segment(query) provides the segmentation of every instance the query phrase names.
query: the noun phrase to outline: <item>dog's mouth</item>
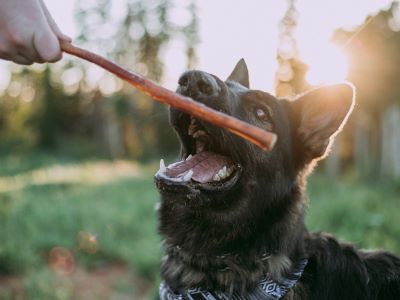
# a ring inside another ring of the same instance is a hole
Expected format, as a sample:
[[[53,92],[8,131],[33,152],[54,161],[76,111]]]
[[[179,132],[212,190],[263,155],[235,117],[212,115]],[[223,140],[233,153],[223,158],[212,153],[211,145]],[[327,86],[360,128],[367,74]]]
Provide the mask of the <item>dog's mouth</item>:
[[[237,182],[240,176],[242,168],[239,164],[234,162],[232,158],[217,145],[221,144],[209,132],[200,121],[188,115],[181,114],[177,123],[176,127],[182,146],[182,155],[181,160],[166,166],[163,160],[160,161],[160,168],[155,176],[158,188],[163,191],[174,191],[175,187],[184,186],[193,189],[213,191],[226,191],[233,187]]]

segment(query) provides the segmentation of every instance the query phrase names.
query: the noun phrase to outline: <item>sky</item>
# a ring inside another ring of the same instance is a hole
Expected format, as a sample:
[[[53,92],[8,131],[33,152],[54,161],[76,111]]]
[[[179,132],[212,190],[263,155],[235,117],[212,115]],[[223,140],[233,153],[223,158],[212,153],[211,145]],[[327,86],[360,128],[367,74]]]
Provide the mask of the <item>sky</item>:
[[[285,12],[287,2],[283,0],[249,0],[243,1],[221,0],[198,0],[200,28],[200,42],[197,48],[198,62],[197,68],[214,74],[223,79],[229,75],[235,64],[241,58],[245,58],[250,72],[250,80],[252,88],[262,89],[272,92],[276,67],[276,53],[278,34],[278,24]],[[297,0],[299,15],[297,35],[300,54],[304,61],[315,67],[317,77],[329,72],[329,69],[340,64],[329,56],[332,51],[329,39],[334,29],[340,27],[351,28],[362,23],[367,15],[374,14],[380,9],[389,7],[391,0]],[[176,42],[171,44],[163,56],[166,67],[166,73],[163,84],[174,90],[179,76],[185,69],[185,52],[182,44]],[[77,25],[74,21],[73,10],[75,0],[56,1],[50,0],[44,0],[57,23],[62,30],[73,38],[77,35]],[[112,0],[113,11],[117,12],[122,6],[123,0]],[[180,11],[176,11],[171,17],[179,23],[184,16]],[[174,0],[179,4],[186,4],[186,0]],[[334,63],[329,65],[325,63],[330,61]]]

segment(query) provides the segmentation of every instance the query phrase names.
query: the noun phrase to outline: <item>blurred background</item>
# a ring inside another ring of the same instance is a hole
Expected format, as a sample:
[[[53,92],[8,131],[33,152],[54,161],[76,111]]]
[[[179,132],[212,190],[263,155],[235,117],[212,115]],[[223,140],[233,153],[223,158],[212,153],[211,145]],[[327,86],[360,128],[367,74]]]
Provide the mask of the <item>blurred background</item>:
[[[331,232],[359,247],[386,248],[400,255],[400,222],[397,211],[400,192],[400,44],[400,8],[397,1],[373,0],[345,1],[291,0],[287,1],[121,0],[47,1],[47,5],[60,27],[73,38],[75,44],[99,53],[174,90],[179,76],[186,69],[199,68],[225,79],[241,56],[248,62],[253,88],[266,90],[279,96],[290,97],[321,84],[349,80],[357,86],[357,106],[345,129],[337,140],[329,157],[321,164],[309,182],[310,206],[307,222],[312,230]],[[156,299],[159,278],[160,242],[154,208],[159,198],[152,182],[161,156],[171,163],[178,152],[177,140],[168,125],[167,108],[153,101],[97,67],[66,55],[58,64],[24,67],[0,61],[0,299]]]

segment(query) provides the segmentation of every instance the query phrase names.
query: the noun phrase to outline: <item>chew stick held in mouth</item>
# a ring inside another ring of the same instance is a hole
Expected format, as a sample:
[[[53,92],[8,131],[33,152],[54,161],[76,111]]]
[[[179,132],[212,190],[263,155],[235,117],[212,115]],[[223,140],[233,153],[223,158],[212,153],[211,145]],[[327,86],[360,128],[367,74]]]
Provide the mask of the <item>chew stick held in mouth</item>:
[[[183,96],[156,84],[140,75],[125,69],[99,55],[75,46],[64,40],[60,41],[62,51],[91,62],[99,66],[121,78],[148,95],[155,100],[173,107],[191,115],[220,127],[224,128],[237,135],[255,144],[265,150],[271,150],[276,142],[276,135],[272,133],[251,125],[238,119],[213,109],[201,103],[195,101],[188,97]]]

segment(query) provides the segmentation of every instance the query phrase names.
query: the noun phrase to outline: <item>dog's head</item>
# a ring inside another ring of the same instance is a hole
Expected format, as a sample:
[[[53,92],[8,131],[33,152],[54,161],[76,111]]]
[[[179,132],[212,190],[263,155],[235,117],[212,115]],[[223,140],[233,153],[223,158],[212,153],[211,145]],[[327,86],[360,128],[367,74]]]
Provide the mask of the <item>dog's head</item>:
[[[170,110],[170,121],[178,136],[181,143],[180,160],[166,167],[162,161],[156,176],[156,183],[162,197],[160,211],[160,230],[167,243],[180,246],[189,251],[203,253],[213,253],[234,251],[255,243],[265,244],[266,239],[271,246],[270,252],[280,251],[296,241],[280,238],[303,229],[303,216],[304,204],[301,196],[303,176],[306,170],[312,162],[324,156],[332,138],[342,127],[353,107],[353,87],[348,84],[325,86],[311,91],[291,101],[277,98],[265,92],[249,89],[249,78],[246,64],[242,59],[225,82],[216,76],[200,71],[189,71],[183,74],[179,80],[178,92],[215,109],[277,134],[278,139],[272,151],[267,152],[225,130],[194,118],[175,109]]]

